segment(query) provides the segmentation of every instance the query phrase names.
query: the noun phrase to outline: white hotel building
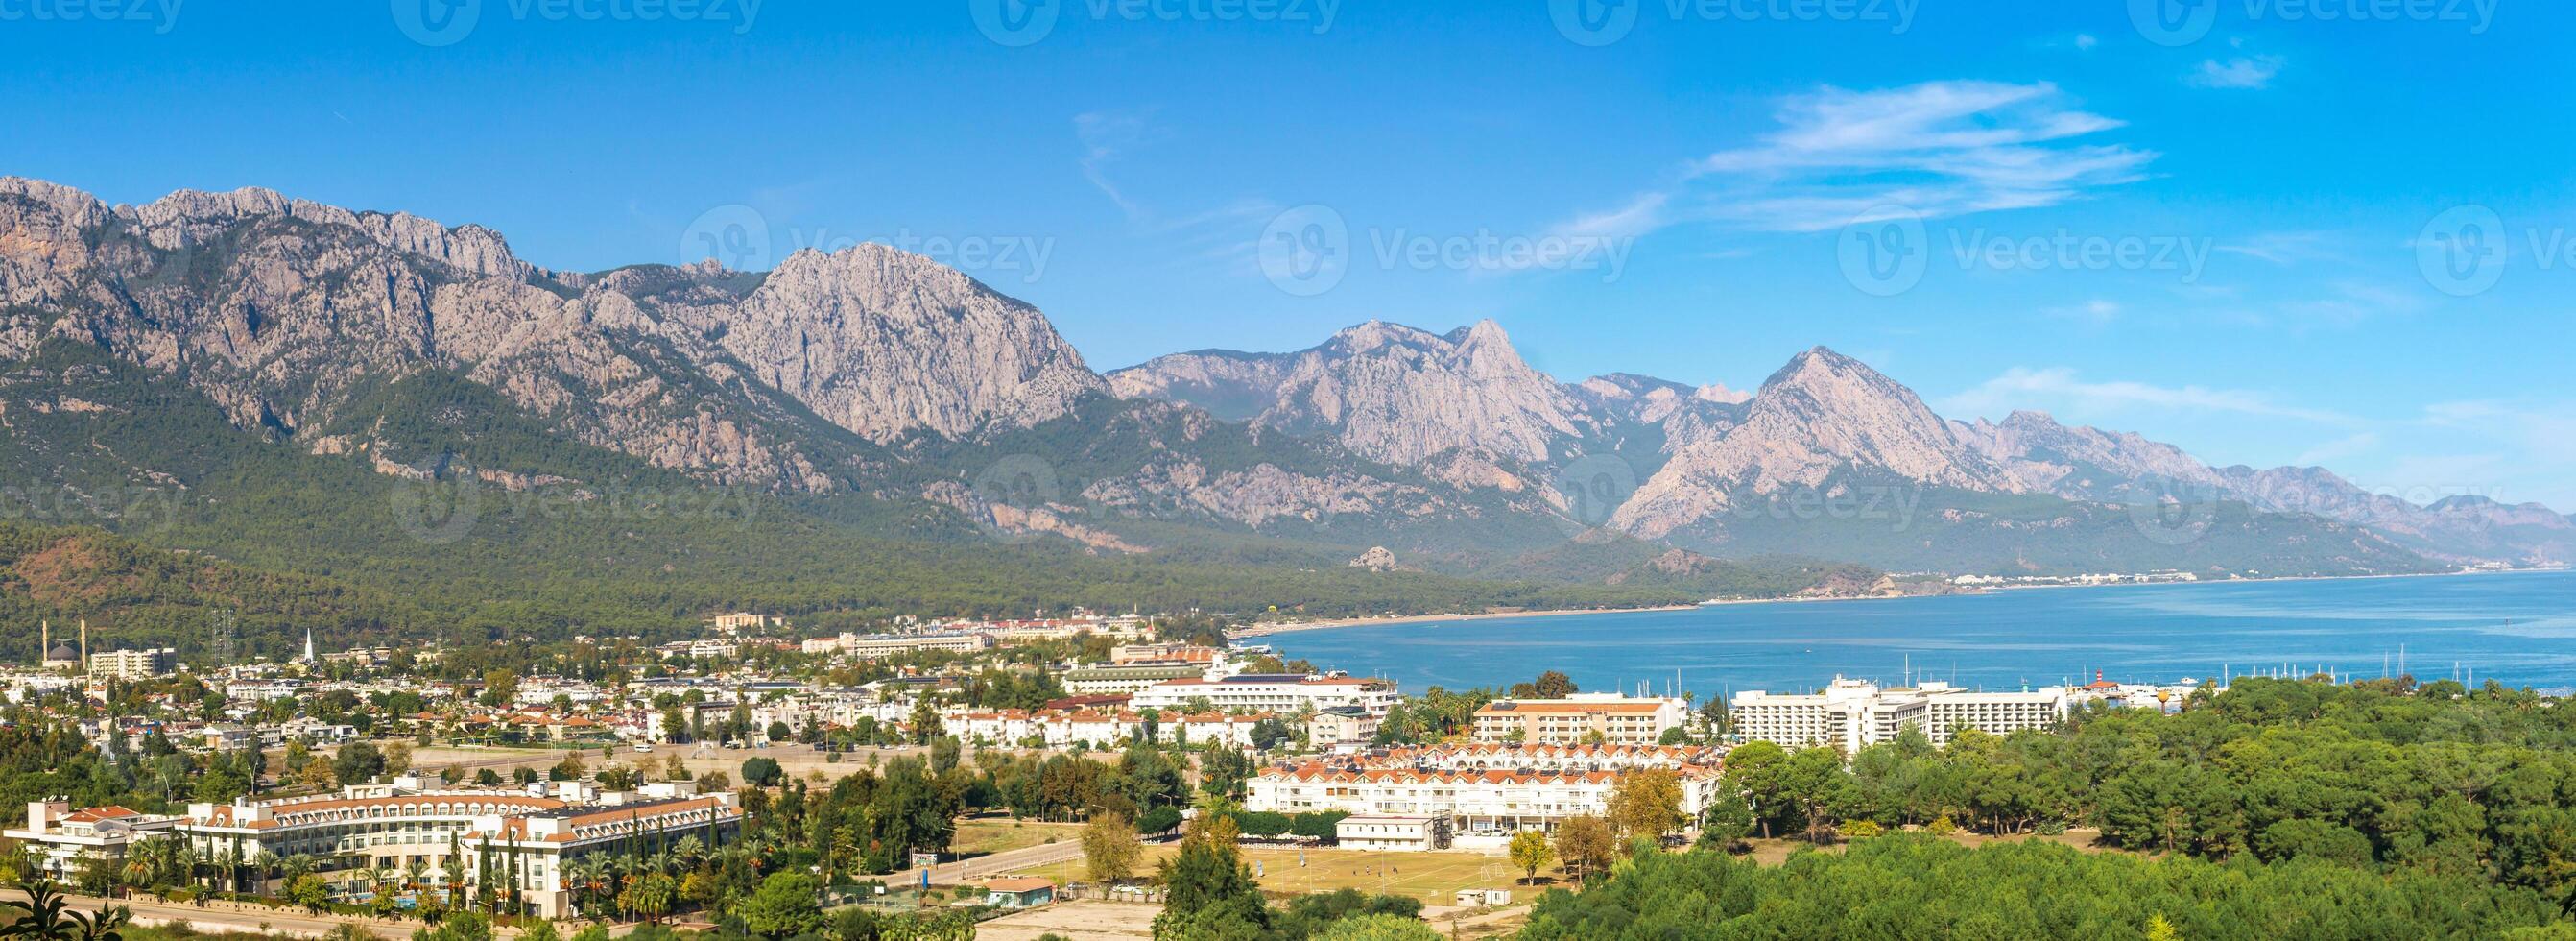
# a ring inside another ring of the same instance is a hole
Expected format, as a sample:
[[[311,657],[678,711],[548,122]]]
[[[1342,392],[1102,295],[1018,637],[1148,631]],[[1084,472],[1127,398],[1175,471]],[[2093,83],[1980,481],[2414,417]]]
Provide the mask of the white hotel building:
[[[1457,748],[1406,749],[1267,769],[1248,782],[1247,810],[1292,813],[1340,810],[1357,816],[1449,819],[1460,835],[1490,837],[1526,829],[1548,829],[1566,817],[1606,814],[1610,794],[1625,775],[1648,767],[1674,771],[1682,787],[1682,813],[1695,820],[1717,793],[1721,752],[1698,746],[1640,747],[1541,746],[1484,744]]]
[[[1774,694],[1759,690],[1737,692],[1729,703],[1732,736],[1744,741],[1763,740],[1791,748],[1831,745],[1851,754],[1866,745],[1893,740],[1907,727],[1921,731],[1936,745],[1947,745],[1955,730],[1969,728],[2000,735],[2019,730],[2052,728],[2071,708],[2075,699],[2064,686],[2017,692],[1982,692],[1962,689],[1943,682],[1926,682],[1914,688],[1881,688],[1877,684],[1837,677],[1824,691],[1807,694]]]
[[[1358,706],[1372,716],[1384,717],[1399,699],[1392,681],[1341,676],[1314,677],[1292,674],[1244,674],[1213,679],[1178,679],[1150,686],[1134,693],[1127,706],[1131,709],[1170,709],[1192,706],[1203,700],[1207,706],[1220,711],[1268,712],[1286,716],[1343,706]]]
[[[641,792],[580,802],[521,792],[479,791],[428,791],[404,794],[384,785],[345,788],[343,796],[261,802],[195,803],[172,829],[205,860],[256,859],[264,850],[280,857],[306,853],[323,862],[322,875],[336,882],[359,883],[378,867],[398,871],[416,861],[437,872],[452,852],[461,855],[466,885],[481,886],[486,865],[537,913],[552,919],[571,915],[573,900],[564,865],[592,854],[646,852],[692,834],[712,848],[738,832],[743,818],[731,794],[697,795],[689,781],[650,784]],[[565,797],[588,798],[565,789]]]

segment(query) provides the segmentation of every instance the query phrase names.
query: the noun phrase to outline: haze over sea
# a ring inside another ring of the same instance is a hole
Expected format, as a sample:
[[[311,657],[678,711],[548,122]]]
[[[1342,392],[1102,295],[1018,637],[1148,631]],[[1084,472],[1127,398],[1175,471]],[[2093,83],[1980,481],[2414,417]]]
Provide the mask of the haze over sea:
[[[2428,577],[2268,581],[2009,590],[1979,595],[1717,605],[1682,610],[1445,620],[1285,632],[1258,640],[1321,667],[1396,679],[1406,692],[1509,685],[1550,669],[1565,671],[1585,690],[1634,689],[1647,681],[1659,695],[1675,682],[1705,698],[1732,690],[1802,691],[1844,676],[1899,682],[1910,663],[1914,676],[1997,690],[2089,681],[2096,669],[2112,681],[2163,682],[2283,671],[2305,676],[2321,667],[2359,678],[2394,673],[2402,644],[2408,670],[2425,681],[2457,675],[2562,693],[2576,690],[2576,571],[2548,571]]]

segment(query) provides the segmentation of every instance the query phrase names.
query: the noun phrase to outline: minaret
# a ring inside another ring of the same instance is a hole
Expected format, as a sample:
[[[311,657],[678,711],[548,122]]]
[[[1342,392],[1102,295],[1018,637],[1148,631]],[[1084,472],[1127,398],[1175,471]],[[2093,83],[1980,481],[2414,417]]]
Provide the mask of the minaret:
[[[39,656],[37,662],[40,668],[44,667],[50,659],[50,625],[49,620],[40,621],[41,625]]]
[[[80,660],[79,671],[85,675],[89,672],[90,654],[87,638],[86,618],[82,618],[79,622],[80,638]]]
[[[311,628],[308,627],[304,647],[303,660],[308,663],[318,662],[314,638]]]

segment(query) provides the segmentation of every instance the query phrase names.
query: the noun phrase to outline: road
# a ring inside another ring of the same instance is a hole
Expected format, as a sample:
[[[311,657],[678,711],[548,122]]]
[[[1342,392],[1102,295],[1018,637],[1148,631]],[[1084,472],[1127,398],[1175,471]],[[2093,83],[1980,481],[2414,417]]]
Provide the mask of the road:
[[[1067,840],[1059,842],[1008,850],[941,864],[930,868],[930,878],[934,885],[963,883],[975,878],[1082,859],[1085,854],[1079,840]],[[907,886],[920,884],[922,869],[914,868],[884,877],[889,886]]]

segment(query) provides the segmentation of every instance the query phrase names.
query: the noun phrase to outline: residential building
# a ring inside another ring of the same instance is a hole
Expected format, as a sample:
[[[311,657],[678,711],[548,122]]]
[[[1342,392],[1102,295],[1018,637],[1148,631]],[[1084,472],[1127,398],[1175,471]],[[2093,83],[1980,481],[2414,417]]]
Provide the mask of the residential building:
[[[1681,783],[1683,814],[1695,820],[1718,792],[1719,751],[1702,747],[1596,749],[1585,747],[1486,744],[1463,749],[1433,748],[1334,757],[1267,769],[1248,782],[1247,809],[1288,813],[1340,810],[1356,815],[1410,817],[1440,816],[1451,820],[1459,841],[1493,849],[1513,831],[1549,828],[1569,816],[1606,814],[1610,795],[1623,777],[1649,767],[1672,771]]]
[[[117,866],[135,841],[168,833],[177,817],[148,815],[117,805],[74,810],[65,798],[29,802],[26,827],[0,831],[1,835],[27,848],[38,870],[66,884],[75,883],[85,867],[93,865]]]
[[[1076,695],[1094,695],[1134,693],[1171,680],[1201,678],[1206,670],[1205,665],[1189,663],[1143,663],[1135,664],[1078,667],[1065,672],[1059,680],[1067,692]]]
[[[1444,815],[1352,815],[1336,823],[1336,842],[1340,847],[1348,849],[1394,851],[1418,851],[1447,849],[1451,844],[1450,820]]]
[[[1633,698],[1618,694],[1576,694],[1564,699],[1495,700],[1474,713],[1474,737],[1480,741],[1518,741],[1535,744],[1571,744],[1596,741],[1609,744],[1656,745],[1666,730],[1681,727],[1688,717],[1688,702],[1679,698]]]
[[[169,675],[175,670],[178,661],[175,649],[171,648],[117,650],[92,654],[89,660],[89,674],[127,680],[145,679]]]
[[[1380,724],[1379,717],[1371,714],[1359,706],[1338,706],[1317,710],[1307,722],[1308,746],[1320,750],[1362,744],[1372,740],[1377,733]]]
[[[920,634],[843,635],[839,640],[840,649],[862,658],[875,658],[922,650],[936,650],[958,652],[973,652],[993,648],[993,637],[981,633],[955,632]]]
[[[1112,648],[1110,661],[1114,664],[1163,663],[1180,662],[1198,664],[1203,666],[1212,665],[1222,659],[1222,651],[1212,647],[1175,642],[1120,645]]]
[[[1212,679],[1177,679],[1136,691],[1129,704],[1136,709],[1186,707],[1202,701],[1213,709],[1256,711],[1295,715],[1341,706],[1358,706],[1372,716],[1383,718],[1399,698],[1392,681],[1341,676],[1314,677],[1292,674],[1245,674]]]
[[[1909,688],[1882,688],[1873,683],[1838,677],[1821,692],[1806,694],[1774,694],[1760,690],[1737,692],[1728,706],[1733,735],[1742,740],[1767,740],[1786,747],[1831,746],[1849,753],[1870,744],[1892,740],[1909,728],[1923,732],[1935,745],[1946,745],[1957,729],[1973,728],[1995,734],[2051,727],[2063,718],[2074,700],[2063,686],[2016,692],[1973,691],[1934,681]]]

